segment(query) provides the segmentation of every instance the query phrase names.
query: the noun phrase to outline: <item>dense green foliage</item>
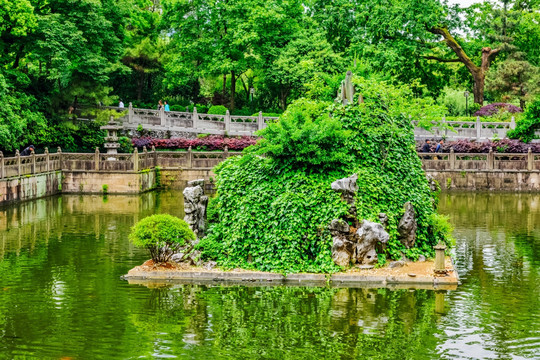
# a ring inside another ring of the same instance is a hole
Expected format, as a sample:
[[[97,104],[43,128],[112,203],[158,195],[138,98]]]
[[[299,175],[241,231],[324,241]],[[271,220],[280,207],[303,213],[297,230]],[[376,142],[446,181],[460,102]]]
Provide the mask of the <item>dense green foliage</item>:
[[[508,137],[514,139],[519,139],[525,142],[529,142],[534,139],[539,137],[534,132],[540,130],[540,97],[530,104],[524,112],[524,116],[518,121],[517,120],[516,129],[512,130],[508,132]]]
[[[155,109],[160,99],[168,101],[172,111],[197,108],[203,114],[213,105],[225,106],[234,115],[249,115],[256,112],[281,113],[295,100],[303,97],[332,100],[342,75],[346,70],[395,84],[409,84],[417,99],[437,100],[447,108],[446,115],[464,116],[462,92],[467,89],[471,92],[470,102],[499,101],[524,105],[537,94],[540,57],[537,41],[540,33],[539,2],[531,0],[475,3],[469,7],[452,6],[439,0],[381,2],[377,0],[242,1],[178,0],[0,0],[0,150],[12,152],[33,142],[38,148],[59,146],[82,150],[90,148],[66,121],[88,106],[117,104],[119,100],[139,107]],[[493,49],[486,62],[482,64],[482,49]]]
[[[219,115],[225,115],[227,111],[227,109],[225,106],[221,105],[217,105],[210,107],[207,112],[208,114]]]
[[[420,254],[431,255],[433,246],[440,240],[450,243],[450,228],[444,225],[446,220],[435,213],[434,200],[415,148],[413,128],[403,106],[409,99],[413,113],[417,110],[412,99],[403,96],[406,89],[355,77],[354,82],[358,90],[363,89],[364,103],[358,104],[358,96],[354,105],[345,106],[310,100],[299,100],[291,105],[280,120],[261,131],[262,141],[247,150],[243,158],[230,158],[216,168],[217,197],[211,202],[209,235],[200,243],[204,255],[217,260],[221,266],[288,272],[329,272],[337,270],[331,258],[332,240],[327,228],[331,220],[345,215],[349,208],[329,186],[333,181],[357,173],[359,189],[356,204],[359,220],[377,221],[380,212],[388,214],[390,239],[386,254],[395,259],[403,254],[414,259]],[[404,211],[403,206],[409,200],[416,210],[418,225],[416,247],[407,250],[397,239],[397,225]]]
[[[260,155],[266,155],[274,159],[282,165],[287,165],[294,169],[318,167],[322,170],[329,171],[345,167],[353,159],[349,155],[346,147],[347,141],[351,136],[351,131],[344,130],[340,121],[330,117],[326,110],[330,103],[311,100],[300,99],[291,106],[287,112],[281,116],[278,122],[271,124],[258,134],[262,137],[257,146],[248,150]]]
[[[194,240],[195,236],[185,221],[176,217],[166,214],[160,214],[147,217],[138,222],[132,229],[129,238],[135,246],[148,249],[155,263],[166,262],[178,248],[187,244],[190,240]]]

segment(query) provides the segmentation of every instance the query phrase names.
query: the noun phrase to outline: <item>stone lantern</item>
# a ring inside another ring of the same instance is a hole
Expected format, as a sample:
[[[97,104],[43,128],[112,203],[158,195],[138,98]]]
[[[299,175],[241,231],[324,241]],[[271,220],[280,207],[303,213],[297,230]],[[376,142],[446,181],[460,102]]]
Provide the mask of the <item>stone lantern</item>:
[[[105,138],[105,142],[104,146],[107,150],[107,154],[117,154],[117,150],[120,146],[118,139],[117,132],[123,127],[114,122],[114,118],[111,116],[109,121],[106,126],[101,126],[100,129],[107,131],[107,135]],[[113,160],[116,158],[112,157],[108,159]]]
[[[435,246],[434,245],[435,253],[435,267],[434,272],[438,274],[446,274],[447,272],[445,265],[445,253],[446,247],[444,243],[440,242]]]

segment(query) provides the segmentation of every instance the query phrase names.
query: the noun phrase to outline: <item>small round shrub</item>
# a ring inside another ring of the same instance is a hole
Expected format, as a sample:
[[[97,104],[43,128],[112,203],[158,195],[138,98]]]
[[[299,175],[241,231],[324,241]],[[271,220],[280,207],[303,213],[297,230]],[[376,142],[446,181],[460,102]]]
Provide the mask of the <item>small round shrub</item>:
[[[225,115],[227,110],[227,109],[225,106],[221,105],[214,105],[208,109],[208,114],[215,115]]]
[[[138,222],[135,226],[132,227],[129,239],[135,246],[148,249],[155,264],[169,261],[171,257],[180,247],[190,244],[190,240],[195,240],[195,235],[184,220],[178,218],[167,214],[160,214],[147,217]]]

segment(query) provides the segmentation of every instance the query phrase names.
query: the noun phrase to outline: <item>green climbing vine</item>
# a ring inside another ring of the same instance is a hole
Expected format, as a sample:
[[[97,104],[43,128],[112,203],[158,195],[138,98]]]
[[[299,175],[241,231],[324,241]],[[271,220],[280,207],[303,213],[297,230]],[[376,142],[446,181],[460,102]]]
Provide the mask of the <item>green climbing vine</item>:
[[[302,99],[292,104],[279,120],[260,132],[262,140],[246,150],[243,157],[230,158],[215,169],[217,197],[210,202],[209,217],[211,222],[208,235],[199,245],[205,258],[216,260],[220,266],[283,272],[333,272],[338,270],[331,258],[332,239],[327,229],[331,220],[345,215],[349,208],[329,186],[333,181],[357,173],[358,177],[357,210],[359,218],[378,222],[378,213],[386,213],[389,219],[388,231],[390,238],[385,256],[398,259],[403,254],[414,259],[421,255],[432,256],[432,247],[440,240],[451,243],[450,232],[446,219],[436,213],[434,199],[415,149],[413,129],[404,106],[407,94],[400,88],[359,78],[353,78],[357,89],[362,89],[363,103],[356,94],[354,105],[334,104]],[[407,250],[398,239],[397,225],[404,212],[403,206],[408,200],[414,205],[418,226],[415,246]]]

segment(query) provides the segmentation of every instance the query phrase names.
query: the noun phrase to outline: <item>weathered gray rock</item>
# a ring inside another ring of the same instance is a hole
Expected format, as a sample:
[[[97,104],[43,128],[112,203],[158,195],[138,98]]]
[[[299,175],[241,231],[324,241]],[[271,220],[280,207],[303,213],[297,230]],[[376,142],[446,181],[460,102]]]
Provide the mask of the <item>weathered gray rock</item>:
[[[184,198],[187,203],[191,203],[194,204],[198,203],[198,202],[200,198],[204,193],[203,188],[199,185],[197,185],[193,187],[186,187],[183,191]]]
[[[341,267],[346,267],[350,265],[353,256],[354,248],[354,244],[350,241],[345,238],[339,237],[334,237],[333,240],[332,254],[332,258],[335,264]]]
[[[358,178],[357,174],[353,174],[352,176],[334,181],[331,185],[331,188],[335,191],[342,193],[356,193],[358,190],[357,180]]]
[[[427,173],[426,178],[427,178],[429,187],[432,192],[434,192],[438,191],[438,185],[436,181],[433,177],[432,175],[428,174]]]
[[[385,245],[388,241],[389,237],[382,224],[371,222],[365,220],[360,223],[358,221],[355,203],[355,195],[358,190],[358,186],[357,182],[358,178],[357,174],[353,174],[352,176],[334,181],[331,185],[332,189],[340,193],[342,198],[350,207],[348,214],[345,217],[347,221],[340,219],[336,219],[332,221],[329,227],[333,240],[332,256],[335,263],[339,266],[344,267],[354,263],[366,265],[377,263],[377,246],[381,252]],[[380,214],[382,220],[387,226],[388,218],[385,214]],[[349,224],[358,229],[357,231],[351,233]]]
[[[356,232],[357,239],[356,250],[356,262],[362,264],[372,264],[377,262],[376,246],[380,243],[385,244],[389,241],[389,235],[385,230],[381,224],[364,220]]]
[[[185,257],[185,254],[181,252],[180,253],[176,253],[171,256],[171,260],[177,263],[180,263],[186,260],[184,257]]]
[[[333,232],[343,233],[346,234],[350,232],[350,227],[344,220],[340,219],[333,219],[329,227],[330,231]]]
[[[388,267],[391,268],[399,268],[405,266],[405,262],[400,260],[401,261],[393,261],[389,263]]]
[[[356,227],[358,226],[357,213],[355,202],[355,196],[358,189],[357,181],[358,177],[357,174],[353,174],[352,176],[334,181],[331,185],[331,188],[335,191],[341,193],[341,199],[347,203],[350,207],[348,214],[345,216],[348,221],[352,223]]]
[[[216,267],[217,266],[217,262],[213,261],[208,261],[203,264],[203,268],[207,270],[210,270]]]
[[[187,186],[190,187],[194,187],[199,186],[204,187],[204,179],[196,179],[198,180],[194,180],[187,182]]]
[[[404,206],[405,212],[398,225],[399,240],[406,248],[410,248],[414,246],[416,235],[417,225],[414,208],[410,202],[406,202]]]
[[[192,252],[189,257],[193,265],[200,266],[203,264],[203,260],[201,258],[201,251],[197,250],[192,251]]]
[[[426,257],[423,255],[419,255],[418,260],[416,261],[420,262],[424,262],[426,261]]]
[[[204,195],[204,180],[195,180],[188,182],[188,187],[186,187],[183,192],[184,198],[184,207],[185,215],[184,219],[198,238],[204,237],[207,225],[207,213],[208,197]]]

